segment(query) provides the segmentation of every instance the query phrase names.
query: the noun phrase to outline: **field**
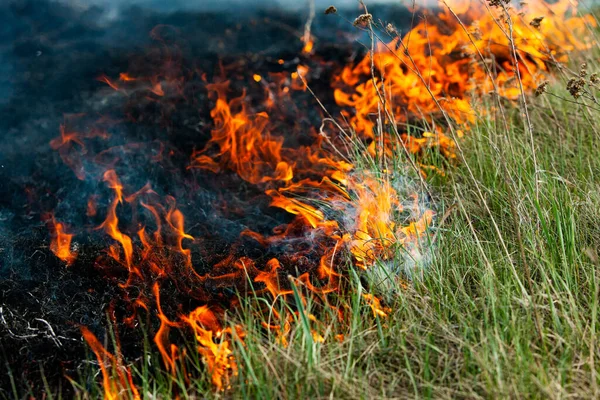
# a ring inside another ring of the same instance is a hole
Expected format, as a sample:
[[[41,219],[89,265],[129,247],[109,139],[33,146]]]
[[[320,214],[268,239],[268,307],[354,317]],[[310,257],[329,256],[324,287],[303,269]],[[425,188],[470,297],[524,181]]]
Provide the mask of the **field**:
[[[397,130],[418,133],[433,122],[428,118],[390,126],[385,115],[376,124],[375,139],[383,142],[384,153],[370,152],[356,131],[343,130],[355,173],[402,185],[401,197],[416,191],[436,215],[430,229],[419,238],[418,253],[407,254],[405,246],[392,246],[364,272],[348,254],[338,291],[324,298],[293,282],[290,295],[268,300],[261,294],[241,296],[240,305],[226,313],[223,325],[230,328],[230,344],[236,367],[220,363],[232,371],[222,390],[216,390],[202,353],[195,350],[198,344],[188,337],[184,360],[173,372],[165,369],[150,332],[146,333],[141,357],[125,361],[120,359],[118,329],[100,346],[89,352],[89,363],[69,378],[78,397],[164,398],[266,398],[600,398],[600,328],[598,323],[600,298],[600,129],[596,124],[600,115],[597,33],[589,27],[595,41],[586,49],[573,50],[567,62],[551,66],[548,82],[529,87],[521,82],[513,99],[496,92],[475,93],[468,98],[475,116],[466,129],[442,112],[441,122],[451,143],[450,155],[438,146],[430,146],[416,153],[408,151]],[[265,304],[272,309],[268,323],[283,324],[275,315],[292,315],[284,337],[276,330],[265,330]],[[17,398],[23,397],[17,377],[11,377],[12,387],[7,391]],[[46,398],[62,398],[63,388],[46,387]],[[363,27],[377,43],[379,27],[370,22]],[[100,374],[96,357],[105,357],[104,370]]]

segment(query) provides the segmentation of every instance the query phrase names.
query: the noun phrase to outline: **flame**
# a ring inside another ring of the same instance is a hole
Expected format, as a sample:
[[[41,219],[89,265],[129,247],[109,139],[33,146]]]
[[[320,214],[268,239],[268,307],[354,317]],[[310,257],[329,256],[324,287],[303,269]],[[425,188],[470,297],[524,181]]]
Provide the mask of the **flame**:
[[[84,338],[96,356],[102,373],[103,380],[104,398],[111,400],[117,400],[123,398],[126,392],[136,400],[142,399],[133,381],[132,376],[130,371],[127,367],[123,365],[120,356],[115,356],[108,352],[93,333],[87,327],[81,327],[81,331]]]
[[[119,75],[119,79],[122,81],[128,82],[132,81],[136,81],[138,79],[136,78],[131,76],[127,73],[120,73]]]
[[[237,365],[234,359],[230,342],[225,339],[231,332],[231,328],[223,329],[214,313],[205,306],[201,306],[182,318],[193,330],[194,336],[199,345],[198,350],[203,357],[205,361],[213,383],[217,390],[223,390],[229,386],[229,380],[231,375],[237,375]],[[216,338],[220,342],[215,342]]]
[[[116,91],[120,91],[121,89],[119,85],[114,81],[109,78],[109,77],[105,75],[102,75],[97,78],[98,81],[105,83],[111,88]],[[129,81],[131,79],[124,79],[125,81]]]
[[[215,108],[210,113],[216,125],[212,132],[212,138],[204,149],[194,154],[191,168],[198,168],[207,169],[213,172],[217,172],[224,168],[230,169],[238,173],[241,178],[253,184],[262,183],[274,180],[289,181],[293,176],[292,166],[286,162],[282,160],[281,154],[283,139],[279,137],[271,137],[266,128],[269,120],[268,114],[264,112],[253,115],[248,114],[246,105],[243,100],[243,96],[228,102],[226,93],[229,83],[207,85],[209,91],[217,95]],[[210,153],[215,146],[217,147],[215,156],[209,156],[204,153]]]
[[[314,46],[314,41],[309,35],[309,38],[305,40],[304,41],[304,45],[302,51],[304,53],[308,54],[312,53]]]
[[[100,129],[92,129],[88,132],[84,133],[69,129],[68,125],[71,119],[76,119],[82,115],[71,115],[66,122],[60,125],[60,136],[52,140],[50,143],[51,148],[58,151],[61,158],[65,164],[74,172],[78,179],[84,180],[86,176],[84,165],[84,160],[83,156],[87,151],[85,141],[90,139],[99,138],[105,140],[109,138],[109,134]]]
[[[375,120],[379,114],[388,122],[402,124],[411,119],[426,119],[432,123],[441,116],[442,111],[458,125],[466,126],[475,120],[474,100],[478,97],[492,91],[509,99],[515,99],[521,94],[513,66],[514,62],[507,33],[509,29],[503,21],[504,12],[502,8],[485,6],[481,1],[454,0],[440,2],[443,9],[434,18],[435,24],[425,18],[403,37],[396,37],[388,43],[378,43],[374,55],[368,55],[356,65],[346,65],[334,85],[334,94],[337,104],[354,110],[349,119],[351,127],[367,138],[374,138]],[[519,61],[519,71],[524,89],[530,91],[536,88],[553,63],[566,61],[566,52],[589,48],[591,41],[586,26],[596,26],[592,16],[575,17],[577,2],[568,0],[560,0],[553,4],[541,1],[529,3],[521,9],[508,7]],[[453,155],[451,140],[440,130],[431,134],[445,154]],[[403,135],[413,154],[432,144],[430,140],[414,138]],[[545,16],[541,27],[537,29],[529,25],[531,18]],[[396,31],[391,28],[387,31],[393,35]]]
[[[381,304],[381,300],[372,294],[368,293],[362,295],[364,299],[370,307],[375,317],[387,317],[392,310],[388,307],[386,307]]]
[[[71,244],[73,236],[73,234],[66,233],[64,224],[57,222],[52,216],[51,226],[51,230],[53,233],[53,237],[50,245],[50,249],[57,257],[65,262],[69,266],[77,259],[77,252],[72,250]]]
[[[255,277],[254,282],[261,282],[265,284],[266,288],[271,294],[275,298],[282,295],[292,294],[294,292],[291,289],[283,290],[280,288],[278,271],[281,267],[280,262],[276,259],[272,259],[267,262],[267,266],[268,270],[262,271]]]
[[[119,242],[124,253],[125,263],[126,267],[130,270],[132,266],[133,248],[131,238],[119,230],[119,220],[117,216],[117,206],[123,202],[123,188],[114,170],[108,170],[104,175],[104,181],[108,183],[109,188],[113,189],[115,193],[115,197],[108,210],[107,215],[105,220],[99,228],[104,229],[109,236],[118,242]],[[122,260],[115,248],[111,247],[110,254],[118,261]]]
[[[395,229],[395,214],[402,212],[402,206],[396,192],[388,181],[381,181],[366,175],[359,181],[352,179],[351,184],[357,195],[358,213],[354,229],[356,233],[353,241],[352,252],[360,263],[383,256],[382,250],[391,248],[391,244],[396,243]]]

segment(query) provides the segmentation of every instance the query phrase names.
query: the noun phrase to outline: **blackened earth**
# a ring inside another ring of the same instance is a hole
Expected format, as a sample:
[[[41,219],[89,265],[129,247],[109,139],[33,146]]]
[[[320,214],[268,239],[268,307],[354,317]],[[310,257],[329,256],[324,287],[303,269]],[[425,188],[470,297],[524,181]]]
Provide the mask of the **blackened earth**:
[[[186,169],[193,149],[201,148],[211,134],[210,108],[215,105],[208,97],[205,82],[220,79],[224,66],[234,94],[249,86],[250,96],[257,104],[265,100],[260,85],[251,86],[253,73],[267,76],[269,72],[294,72],[300,63],[311,65],[311,87],[328,107],[335,111],[330,84],[332,75],[342,66],[361,58],[365,49],[351,42],[362,37],[342,18],[317,14],[312,31],[319,40],[312,60],[301,55],[301,35],[307,15],[291,14],[284,10],[250,9],[216,13],[197,11],[161,13],[141,8],[124,8],[117,17],[108,18],[101,8],[78,8],[46,0],[1,2],[0,9],[0,356],[2,370],[11,372],[0,374],[0,396],[12,396],[13,391],[38,395],[44,391],[42,373],[51,387],[69,398],[73,391],[65,376],[75,377],[91,358],[81,337],[80,326],[86,326],[104,340],[109,314],[126,314],[122,304],[115,300],[122,294],[96,262],[110,243],[107,238],[91,229],[101,223],[111,193],[100,180],[79,180],[49,144],[72,113],[118,118],[125,107],[130,120],[112,131],[110,146],[139,142],[138,153],[118,153],[118,170],[127,187],[138,188],[149,182],[158,194],[174,196],[186,219],[186,229],[192,236],[204,238],[202,248],[192,250],[193,264],[199,273],[205,273],[216,260],[231,253],[234,242],[236,255],[266,260],[285,252],[286,248],[272,250],[279,254],[268,254],[250,243],[239,242],[240,233],[245,227],[264,234],[292,219],[283,211],[268,207],[269,198],[231,173],[215,176]],[[144,72],[165,67],[165,50],[177,61],[171,68],[183,71],[188,78],[183,94],[167,94],[168,101],[126,103],[96,78],[103,74],[115,78],[122,71]],[[49,250],[50,237],[47,224],[48,212],[53,212],[72,226],[91,228],[74,238],[78,253],[77,261],[68,267]],[[300,131],[318,127],[322,116],[311,95],[305,91],[295,98],[295,107],[285,108],[275,125]],[[141,332],[124,327],[120,337],[125,355],[140,356]],[[164,287],[174,295],[166,297],[165,309],[192,309],[196,304],[175,288]],[[87,218],[83,206],[91,192],[105,199],[99,206],[99,220]],[[371,11],[407,27],[410,22],[405,10],[388,9]],[[309,137],[285,137],[286,146],[305,144]],[[216,200],[226,198],[229,205],[216,214],[213,209]],[[227,307],[227,295],[222,288],[214,288],[215,294]],[[150,163],[147,155],[170,154],[159,163]],[[150,34],[158,25],[160,44]],[[349,21],[355,17],[355,10],[344,14]],[[84,117],[77,122],[84,127],[89,122]],[[298,115],[297,110],[312,110]]]

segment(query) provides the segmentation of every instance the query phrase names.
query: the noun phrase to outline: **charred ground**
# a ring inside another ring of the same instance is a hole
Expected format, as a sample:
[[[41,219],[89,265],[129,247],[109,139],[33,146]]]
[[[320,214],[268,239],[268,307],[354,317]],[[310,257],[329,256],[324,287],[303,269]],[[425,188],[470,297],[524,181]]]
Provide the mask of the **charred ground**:
[[[254,74],[293,72],[299,64],[312,62],[301,57],[301,36],[306,16],[290,14],[283,10],[250,10],[228,13],[178,12],[163,14],[140,8],[124,9],[117,18],[108,19],[101,8],[78,9],[50,1],[16,1],[0,7],[2,21],[0,57],[2,99],[0,103],[0,306],[0,340],[3,365],[12,372],[0,378],[3,396],[12,391],[12,386],[35,393],[43,389],[42,369],[52,388],[61,385],[65,394],[71,390],[63,377],[75,374],[86,358],[86,346],[81,338],[80,326],[85,325],[101,336],[111,315],[127,315],[126,306],[118,300],[124,295],[110,280],[123,279],[122,270],[99,267],[96,261],[108,244],[92,228],[102,221],[86,215],[85,205],[89,194],[108,192],[101,182],[78,179],[48,143],[59,134],[61,125],[69,129],[85,127],[103,117],[112,133],[109,146],[99,138],[87,151],[98,155],[94,161],[104,165],[112,163],[125,175],[125,183],[138,188],[149,182],[157,193],[177,197],[178,205],[191,223],[190,234],[204,239],[192,249],[193,264],[200,274],[228,254],[265,261],[277,255],[285,266],[285,256],[294,246],[264,250],[251,241],[238,239],[244,228],[266,233],[291,219],[288,213],[269,207],[269,198],[232,173],[215,177],[185,168],[193,150],[201,147],[210,138],[212,100],[208,96],[205,83],[227,76],[233,93],[241,94]],[[319,15],[314,24],[314,33],[322,42],[316,46],[310,84],[326,106],[334,106],[330,85],[331,74],[365,52],[350,42],[354,38],[338,19],[325,23]],[[167,74],[184,74],[187,80],[181,90],[148,100],[146,91],[126,100],[116,95],[108,95],[106,83],[98,80],[102,75],[116,76],[122,71],[143,73],[156,68]],[[77,237],[78,260],[68,268],[49,251],[48,220],[53,213],[59,213],[73,225],[89,227],[91,234]],[[280,130],[317,127],[322,116],[309,93],[297,93],[291,104],[282,104],[279,120],[273,122]],[[174,312],[193,309],[197,302],[175,285],[162,288],[172,294],[164,307]],[[124,326],[121,337],[124,354],[135,356],[140,346],[140,334]],[[232,292],[241,287],[208,287],[216,306],[228,307]],[[253,85],[249,96],[258,107],[265,99],[260,85]],[[309,143],[311,137],[285,136],[287,146]],[[388,10],[391,18],[407,20],[403,11]],[[97,204],[100,216],[108,205],[106,200]],[[126,119],[116,127],[110,122]],[[298,108],[314,110],[298,114]],[[295,261],[293,269],[303,268]],[[117,149],[102,153],[103,148]]]

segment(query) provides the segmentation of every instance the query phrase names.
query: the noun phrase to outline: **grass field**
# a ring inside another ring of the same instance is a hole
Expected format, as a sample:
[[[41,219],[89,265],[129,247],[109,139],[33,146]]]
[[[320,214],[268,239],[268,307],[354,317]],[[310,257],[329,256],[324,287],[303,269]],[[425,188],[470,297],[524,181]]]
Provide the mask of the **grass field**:
[[[321,310],[318,322],[305,318],[314,305],[309,301],[292,325],[287,347],[265,331],[253,310],[264,302],[259,297],[248,298],[231,314],[230,323],[244,325],[245,339],[233,341],[238,370],[226,392],[215,392],[199,354],[190,347],[186,369],[175,378],[163,370],[150,336],[145,344],[145,356],[130,366],[140,395],[150,398],[171,398],[175,392],[182,398],[581,398],[600,398],[600,332],[598,314],[600,291],[600,131],[597,124],[600,113],[591,83],[585,96],[575,99],[566,89],[568,78],[578,75],[580,62],[587,61],[589,74],[599,71],[591,52],[572,64],[573,72],[563,71],[541,96],[528,96],[525,102],[509,102],[489,96],[480,99],[478,120],[458,143],[456,162],[450,162],[433,150],[418,161],[437,167],[442,173],[428,173],[427,182],[432,206],[437,214],[436,225],[423,245],[428,250],[418,274],[387,273],[394,262],[381,262],[369,276],[350,267],[344,293],[335,299],[335,306],[349,313],[349,324],[340,324],[334,311]],[[104,393],[97,366],[92,362],[72,380],[82,398],[96,398]],[[383,161],[360,158],[363,153],[358,145],[354,164],[377,175]],[[389,162],[402,176],[410,163],[400,148]],[[386,308],[376,315],[363,295],[368,292],[377,294]],[[526,112],[531,122],[531,132],[524,121]],[[399,248],[397,260],[407,259]],[[323,338],[312,335],[316,326]],[[50,388],[49,392],[60,398],[60,392]],[[133,393],[125,391],[122,397],[133,397]],[[274,307],[289,307],[281,301]]]

